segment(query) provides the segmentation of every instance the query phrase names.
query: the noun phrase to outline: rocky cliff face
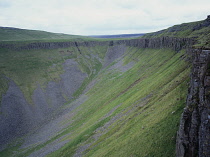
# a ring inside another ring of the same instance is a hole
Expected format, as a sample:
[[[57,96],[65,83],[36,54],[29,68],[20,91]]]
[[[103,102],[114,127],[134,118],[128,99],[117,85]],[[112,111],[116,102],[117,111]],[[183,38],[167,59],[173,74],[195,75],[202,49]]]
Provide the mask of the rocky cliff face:
[[[176,148],[177,157],[209,157],[210,155],[210,95],[209,97],[210,91],[210,50],[202,50],[196,49],[191,51],[193,61],[193,65],[189,90],[188,94],[186,107],[181,117],[180,126],[177,137],[177,150]]]
[[[53,49],[70,47],[74,47],[83,46],[87,47],[102,46],[108,46],[121,45],[123,44],[127,46],[132,46],[142,48],[170,48],[174,50],[178,51],[184,48],[187,48],[194,44],[195,41],[191,38],[185,38],[165,37],[158,37],[160,38],[142,39],[120,40],[112,41],[99,41],[79,42],[48,42],[32,43],[18,46],[13,44],[8,44],[0,43],[0,48],[5,48],[17,50],[22,50],[41,49]]]
[[[132,46],[142,48],[170,48],[176,51],[178,51],[184,48],[188,48],[193,45],[195,41],[193,39],[189,38],[183,38],[165,37],[158,37],[160,38],[143,39],[135,39],[129,40],[115,41],[114,44],[120,44],[124,43],[128,46]]]

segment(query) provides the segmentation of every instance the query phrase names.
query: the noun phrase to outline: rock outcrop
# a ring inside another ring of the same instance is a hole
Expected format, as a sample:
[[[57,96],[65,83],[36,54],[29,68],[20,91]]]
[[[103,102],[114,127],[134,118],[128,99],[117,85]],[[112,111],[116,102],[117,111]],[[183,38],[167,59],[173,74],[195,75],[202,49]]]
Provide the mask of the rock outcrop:
[[[210,50],[195,49],[191,51],[193,62],[193,66],[191,74],[190,88],[189,88],[186,106],[182,115],[180,123],[180,127],[177,136],[177,146],[176,151],[177,157],[209,157],[210,155]]]

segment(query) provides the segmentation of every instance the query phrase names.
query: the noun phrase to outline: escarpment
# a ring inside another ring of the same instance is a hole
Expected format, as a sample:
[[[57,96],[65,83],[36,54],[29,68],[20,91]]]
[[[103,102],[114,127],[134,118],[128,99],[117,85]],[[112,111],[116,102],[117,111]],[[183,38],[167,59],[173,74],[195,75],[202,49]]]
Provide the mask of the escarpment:
[[[144,48],[170,48],[174,50],[178,51],[184,48],[187,48],[191,46],[195,43],[194,39],[190,38],[185,38],[167,37],[155,37],[157,38],[139,39],[124,40],[108,41],[98,41],[78,42],[44,42],[32,43],[16,46],[18,45],[12,44],[0,43],[0,48],[6,48],[16,50],[22,50],[41,49],[55,49],[60,48],[75,47],[82,46],[86,47],[103,46],[111,46],[125,44],[123,45]]]
[[[210,156],[210,99],[209,95],[210,91],[210,50],[195,49],[191,50],[193,68],[192,68],[190,85],[187,99],[186,106],[183,113],[181,117],[180,126],[178,133],[177,140],[177,148],[176,152],[178,157],[206,157]]]

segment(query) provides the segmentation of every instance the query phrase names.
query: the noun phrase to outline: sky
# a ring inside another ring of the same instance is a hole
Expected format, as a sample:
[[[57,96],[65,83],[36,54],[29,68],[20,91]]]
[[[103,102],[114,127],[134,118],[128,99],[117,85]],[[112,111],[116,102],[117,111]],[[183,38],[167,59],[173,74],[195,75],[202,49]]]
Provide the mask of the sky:
[[[50,32],[70,34],[81,35],[101,35],[122,34],[145,33],[152,32],[167,28],[173,25],[206,19],[207,15],[210,15],[210,0],[0,0],[0,26],[5,27],[12,27],[36,30],[42,30]]]

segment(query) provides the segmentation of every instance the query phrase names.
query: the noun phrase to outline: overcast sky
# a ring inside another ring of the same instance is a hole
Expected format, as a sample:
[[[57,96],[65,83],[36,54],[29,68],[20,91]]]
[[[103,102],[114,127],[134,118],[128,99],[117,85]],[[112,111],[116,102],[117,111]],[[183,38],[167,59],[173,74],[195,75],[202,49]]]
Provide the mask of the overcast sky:
[[[92,35],[115,34],[144,33],[160,30],[174,25],[186,22],[197,21],[205,19],[210,12],[210,0],[0,0],[0,26],[9,27],[13,27],[29,29],[42,30],[59,33],[83,35]]]

